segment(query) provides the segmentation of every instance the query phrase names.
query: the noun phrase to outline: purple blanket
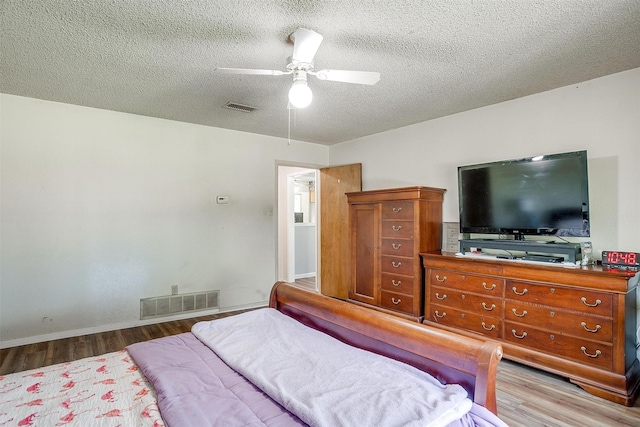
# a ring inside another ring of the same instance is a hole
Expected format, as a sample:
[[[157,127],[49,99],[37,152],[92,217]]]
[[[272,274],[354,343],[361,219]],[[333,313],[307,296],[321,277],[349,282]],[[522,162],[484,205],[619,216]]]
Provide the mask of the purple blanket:
[[[305,425],[299,420],[222,362],[213,352],[190,333],[139,343],[126,347],[129,353],[145,375],[153,384],[158,396],[158,407],[167,426],[183,427],[228,426],[300,426]]]
[[[189,332],[177,335],[139,343],[126,347],[129,353],[156,390],[159,408],[164,421],[168,427],[245,426],[304,426],[305,424],[294,415],[288,412],[242,376],[231,369],[213,352]],[[485,408],[474,404],[471,410],[463,419],[450,424],[450,427],[508,427]]]

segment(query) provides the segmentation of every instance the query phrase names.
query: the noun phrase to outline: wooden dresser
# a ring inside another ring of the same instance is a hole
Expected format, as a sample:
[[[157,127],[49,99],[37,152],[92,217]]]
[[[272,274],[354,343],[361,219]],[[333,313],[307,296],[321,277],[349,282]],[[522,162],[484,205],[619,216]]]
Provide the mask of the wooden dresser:
[[[471,336],[479,334],[502,343],[506,358],[567,377],[590,393],[615,402],[632,406],[640,391],[640,363],[637,358],[634,343],[636,324],[636,294],[640,276],[638,272],[607,270],[594,266],[574,268],[457,257],[452,255],[430,254],[422,253],[425,272],[425,322]]]
[[[347,193],[350,220],[351,278],[348,298],[353,302],[362,303],[393,314],[419,321],[422,321],[424,306],[424,291],[422,269],[419,252],[437,250],[441,247],[442,205],[444,190],[426,187],[407,187],[401,188]]]

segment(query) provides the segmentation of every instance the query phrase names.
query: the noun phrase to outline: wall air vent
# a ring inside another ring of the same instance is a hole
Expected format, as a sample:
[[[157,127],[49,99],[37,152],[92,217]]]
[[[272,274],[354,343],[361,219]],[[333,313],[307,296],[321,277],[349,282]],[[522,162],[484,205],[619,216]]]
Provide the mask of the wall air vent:
[[[147,298],[140,300],[140,318],[141,320],[198,311],[219,309],[219,290],[212,290],[195,293]]]
[[[229,102],[222,107],[224,108],[231,109],[231,110],[243,112],[248,113],[250,113],[258,109],[257,107],[230,102]]]

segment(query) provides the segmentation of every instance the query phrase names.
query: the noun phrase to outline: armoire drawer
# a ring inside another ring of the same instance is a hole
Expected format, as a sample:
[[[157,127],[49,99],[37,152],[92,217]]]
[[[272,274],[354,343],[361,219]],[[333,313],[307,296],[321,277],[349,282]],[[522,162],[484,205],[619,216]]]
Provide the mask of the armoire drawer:
[[[392,220],[388,221],[384,220],[381,223],[381,238],[404,239],[414,239],[414,222],[412,221]]]
[[[391,274],[381,274],[381,289],[384,290],[400,293],[411,295],[413,295],[414,291],[414,278],[406,276],[398,276]]]
[[[413,297],[405,294],[399,294],[392,292],[381,290],[380,306],[384,308],[401,312],[409,314],[413,314]]]
[[[382,219],[385,220],[396,220],[394,219],[412,220],[414,219],[414,202],[410,201],[392,201],[382,203]]]
[[[414,276],[414,268],[416,260],[412,258],[407,258],[387,256],[382,255],[381,260],[381,269],[382,273],[387,273],[403,275],[410,276]]]
[[[406,257],[415,257],[414,244],[414,240],[407,240],[384,238],[383,237],[382,242],[381,251],[382,255],[386,255]]]
[[[502,297],[505,283],[504,279],[490,276],[472,275],[458,273],[453,271],[432,269],[430,273],[430,280],[431,286],[441,286],[479,293],[484,293],[498,297]]]

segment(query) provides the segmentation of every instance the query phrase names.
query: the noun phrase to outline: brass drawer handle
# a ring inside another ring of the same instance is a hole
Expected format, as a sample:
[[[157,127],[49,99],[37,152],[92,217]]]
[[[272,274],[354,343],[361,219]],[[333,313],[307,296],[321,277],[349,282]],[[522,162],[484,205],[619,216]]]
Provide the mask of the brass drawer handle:
[[[402,209],[401,207],[397,207],[396,209],[395,207],[391,210],[395,213],[399,213]]]
[[[595,329],[591,329],[587,328],[587,326],[586,322],[581,322],[581,326],[588,332],[594,333],[598,332],[601,328],[601,326],[602,325],[596,324]]]
[[[393,267],[397,268],[401,266],[402,264],[401,262],[397,262],[397,263],[394,261],[391,262]]]
[[[482,285],[484,288],[484,289],[488,290],[492,290],[496,288],[496,284],[495,283],[490,286],[491,287],[487,286],[486,282],[483,282]]]
[[[403,227],[401,225],[395,226],[397,225],[392,225],[392,230],[395,231],[401,231],[399,230]]]
[[[438,300],[443,300],[447,298],[447,295],[445,294],[442,296],[441,297],[439,293],[436,293],[435,295]]]
[[[590,304],[585,301],[587,301],[586,297],[582,297],[581,300],[585,305],[591,307],[595,307],[601,304],[603,302],[599,299],[596,299],[595,303],[594,304]]]
[[[481,304],[484,309],[488,311],[491,311],[496,308],[496,305],[494,304],[491,305],[491,307],[487,307],[486,303],[485,302],[481,302],[483,303]]]
[[[397,300],[393,297],[392,296],[391,300],[393,304],[398,305],[401,301],[401,300],[399,297]]]
[[[435,281],[441,282],[445,282],[447,278],[448,277],[444,276],[442,277],[444,278],[440,279],[440,276],[436,274],[435,279],[437,280]]]
[[[398,286],[403,282],[401,281],[400,280],[396,282],[393,278],[392,280],[392,285],[397,287]]]
[[[522,335],[518,335],[515,329],[512,329],[512,332],[513,336],[519,339],[522,339],[526,337],[527,335],[527,333],[525,332],[522,333]]]
[[[528,291],[528,289],[526,287],[522,292],[518,292],[516,286],[512,287],[512,291],[516,294],[521,296],[527,293]]]
[[[595,354],[591,354],[587,353],[586,349],[587,348],[583,346],[581,349],[585,355],[591,358],[597,358],[600,354],[601,356],[601,352],[600,350],[596,350]]]
[[[523,310],[522,314],[518,314],[515,308],[512,308],[512,310],[513,314],[517,317],[523,317],[527,315],[527,311],[525,310]]]
[[[396,250],[401,249],[399,248],[403,245],[400,244],[392,243],[392,248]]]
[[[482,322],[482,325],[483,329],[488,330],[486,331],[490,331],[494,329],[495,329],[496,326],[493,323],[490,328],[487,328],[485,322]]]
[[[437,309],[434,313],[437,318],[444,318],[446,316],[446,312],[443,312],[441,315]]]

